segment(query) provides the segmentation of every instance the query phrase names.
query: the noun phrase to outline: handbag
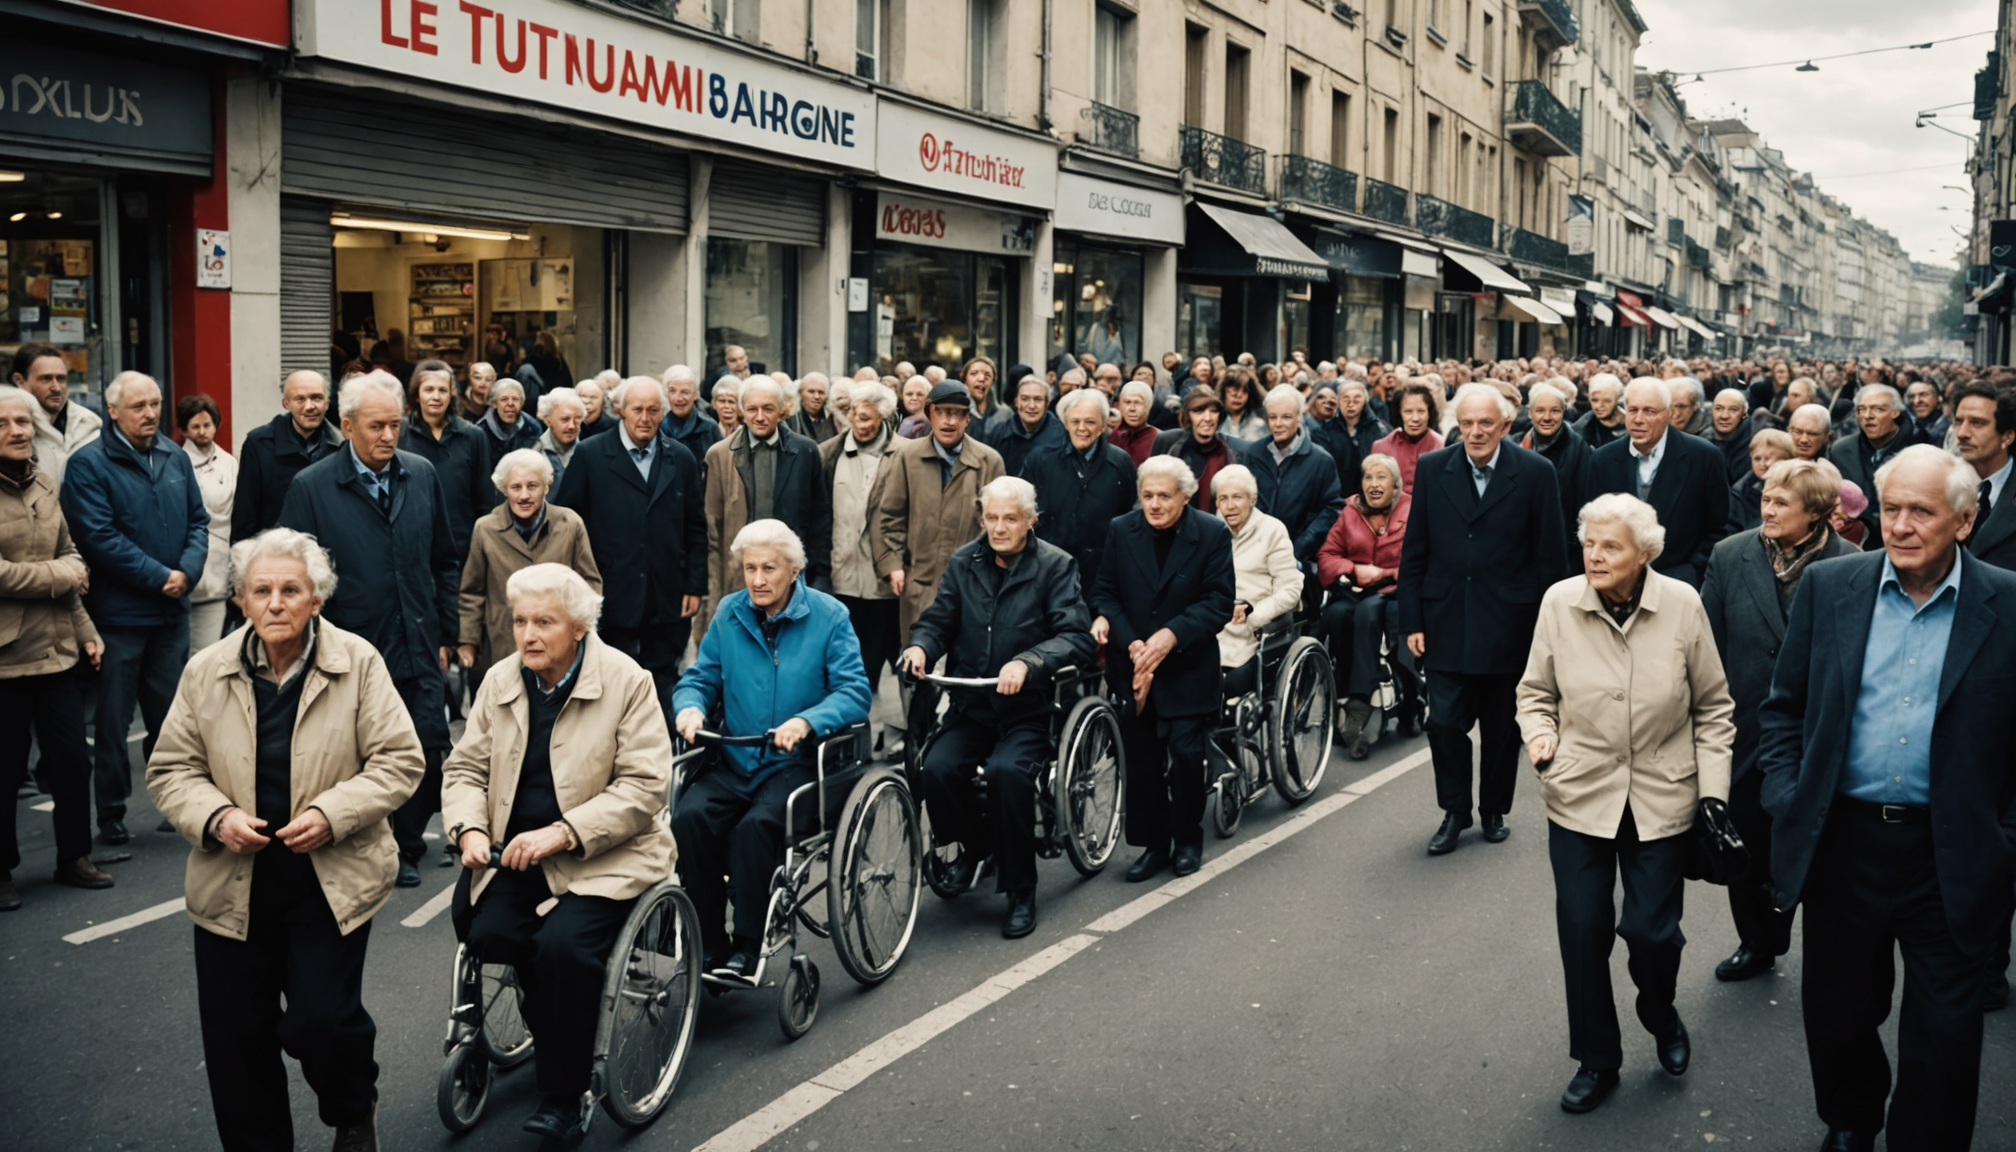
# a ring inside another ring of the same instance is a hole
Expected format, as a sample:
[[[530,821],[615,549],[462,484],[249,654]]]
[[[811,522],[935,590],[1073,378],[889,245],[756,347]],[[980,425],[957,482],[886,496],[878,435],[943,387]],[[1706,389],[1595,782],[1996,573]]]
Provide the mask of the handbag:
[[[1750,871],[1751,853],[1734,826],[1726,804],[1712,797],[1701,800],[1697,805],[1696,817],[1683,850],[1681,872],[1687,880],[1701,880],[1723,886],[1742,881]]]

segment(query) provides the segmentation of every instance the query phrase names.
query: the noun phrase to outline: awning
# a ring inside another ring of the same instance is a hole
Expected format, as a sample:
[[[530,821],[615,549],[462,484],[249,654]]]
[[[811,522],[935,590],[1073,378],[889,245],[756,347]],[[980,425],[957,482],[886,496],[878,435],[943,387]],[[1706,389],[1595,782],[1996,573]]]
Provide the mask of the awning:
[[[1648,306],[1643,310],[1652,320],[1661,326],[1670,329],[1678,329],[1682,326],[1672,314],[1654,306]]]
[[[1548,307],[1565,316],[1572,315],[1575,311],[1576,297],[1572,290],[1543,286],[1539,292],[1539,300]]]
[[[1505,308],[1541,324],[1558,325],[1565,323],[1561,315],[1546,305],[1533,298],[1508,294],[1501,297],[1501,303]]]
[[[1639,308],[1635,308],[1620,301],[1615,306],[1624,326],[1636,325],[1648,329],[1654,328],[1654,323],[1646,313]]]
[[[2005,292],[2010,282],[2007,271],[1999,271],[1995,277],[1971,302],[1977,306],[1977,312],[1999,312],[2007,310],[2008,302]]]
[[[1533,289],[1508,272],[1487,260],[1461,251],[1444,248],[1443,255],[1474,277],[1487,289],[1529,295],[1533,294]]]
[[[1598,301],[1589,304],[1592,319],[1601,324],[1608,326],[1614,326],[1616,322],[1615,316],[1611,308],[1606,303]]]
[[[1624,209],[1622,214],[1627,223],[1632,226],[1649,232],[1655,230],[1655,224],[1645,216],[1631,209]]]
[[[1712,340],[1718,338],[1716,333],[1697,320],[1684,314],[1676,314],[1676,318],[1685,327],[1705,339]]]
[[[1328,262],[1291,233],[1282,223],[1269,216],[1239,211],[1205,203],[1197,203],[1197,207],[1235,244],[1251,259],[1250,267],[1242,269],[1246,274],[1294,279],[1314,278],[1329,279],[1331,269]]]
[[[1385,239],[1354,234],[1327,227],[1317,226],[1301,229],[1310,248],[1327,261],[1331,269],[1345,275],[1366,278],[1399,279],[1403,274],[1403,249],[1397,244]]]
[[[1440,266],[1436,256],[1408,248],[1402,248],[1402,270],[1405,275],[1437,278],[1440,274]]]

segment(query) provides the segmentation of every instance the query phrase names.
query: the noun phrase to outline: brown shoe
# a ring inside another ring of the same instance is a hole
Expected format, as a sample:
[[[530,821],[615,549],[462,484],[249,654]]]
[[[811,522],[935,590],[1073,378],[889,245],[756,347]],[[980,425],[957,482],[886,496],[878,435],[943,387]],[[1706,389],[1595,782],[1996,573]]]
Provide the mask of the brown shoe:
[[[331,1152],[378,1152],[379,1147],[375,1104],[370,1114],[360,1124],[337,1128]]]
[[[113,887],[116,883],[112,875],[96,866],[88,855],[59,865],[53,877],[57,883],[85,889],[104,889]]]
[[[18,910],[23,906],[17,889],[11,880],[11,873],[0,874],[0,912],[5,912]]]

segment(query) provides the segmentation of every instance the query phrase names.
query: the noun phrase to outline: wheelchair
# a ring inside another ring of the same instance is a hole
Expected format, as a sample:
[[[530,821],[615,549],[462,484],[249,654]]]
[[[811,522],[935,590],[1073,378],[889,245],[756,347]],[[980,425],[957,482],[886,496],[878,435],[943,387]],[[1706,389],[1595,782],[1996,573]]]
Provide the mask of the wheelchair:
[[[1258,677],[1254,690],[1230,697],[1207,747],[1208,766],[1216,774],[1211,787],[1214,830],[1221,839],[1235,835],[1245,812],[1272,788],[1290,806],[1297,806],[1314,794],[1327,768],[1335,726],[1338,696],[1333,666],[1325,644],[1312,635],[1320,616],[1295,612],[1278,618],[1258,630]]]
[[[788,1041],[808,1033],[817,1016],[821,983],[818,965],[798,948],[797,928],[831,940],[843,968],[859,985],[875,986],[887,979],[901,962],[914,929],[921,896],[919,818],[904,774],[871,762],[868,723],[849,725],[816,743],[814,780],[793,790],[785,804],[785,858],[772,878],[767,919],[756,972],[749,984],[701,973],[701,982],[712,996],[771,987],[778,988],[777,1023]],[[674,798],[688,777],[685,766],[724,747],[768,745],[774,733],[737,737],[702,731],[691,746],[676,737]],[[825,908],[822,918],[816,903],[823,890]],[[773,960],[783,968],[773,980]]]
[[[589,1088],[582,1102],[584,1124],[598,1101],[614,1121],[626,1128],[641,1128],[655,1119],[669,1101],[692,1044],[700,984],[701,951],[698,920],[692,904],[676,884],[661,881],[638,898],[607,959]],[[461,945],[454,961],[450,1019],[444,1046],[445,1059],[437,1080],[437,1109],[444,1126],[459,1135],[473,1128],[483,1113],[495,1076],[525,1063],[533,1054],[534,1040],[522,1016],[523,993],[512,966],[485,964]],[[502,867],[502,846],[492,849],[492,867]]]
[[[1053,758],[1048,771],[1036,774],[1035,846],[1039,860],[1067,856],[1080,875],[1089,878],[1102,872],[1120,839],[1125,793],[1124,753],[1116,709],[1098,690],[1098,673],[1068,665],[1051,676],[1050,708]],[[940,843],[930,832],[927,818],[927,849],[923,860],[926,879],[935,895],[950,900],[975,887],[990,871],[987,861],[973,871],[971,885],[955,884],[950,876],[966,850],[958,842]],[[913,712],[904,768],[914,794],[922,795],[922,772],[927,753],[943,728],[932,700],[928,733],[919,738],[920,720]],[[906,681],[943,688],[997,688],[998,677],[965,678],[934,674],[916,678],[904,674]],[[984,768],[976,763],[982,801],[986,798]]]
[[[1412,738],[1424,731],[1428,706],[1425,679],[1416,659],[1405,647],[1404,639],[1395,633],[1382,630],[1379,636],[1379,677],[1368,698],[1373,712],[1364,729],[1364,741],[1368,747],[1384,737],[1388,731],[1399,729],[1404,738]],[[1332,590],[1324,594],[1323,607],[1339,601],[1339,592]],[[1352,595],[1362,595],[1362,591],[1353,588]]]

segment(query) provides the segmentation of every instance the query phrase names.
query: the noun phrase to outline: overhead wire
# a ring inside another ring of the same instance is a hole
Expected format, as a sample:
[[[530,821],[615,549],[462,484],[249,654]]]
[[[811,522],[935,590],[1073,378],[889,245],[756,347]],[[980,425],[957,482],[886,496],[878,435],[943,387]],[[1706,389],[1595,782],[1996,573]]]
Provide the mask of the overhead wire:
[[[1773,62],[1709,69],[1665,69],[1676,75],[1690,75],[1695,77],[1741,71],[1812,64],[1819,61],[1829,61],[1895,51],[1931,48],[1935,45],[1982,36],[1991,36],[1996,33],[1993,29],[1980,32],[1964,34],[1927,41],[1860,50],[1824,56],[1817,56]]]

